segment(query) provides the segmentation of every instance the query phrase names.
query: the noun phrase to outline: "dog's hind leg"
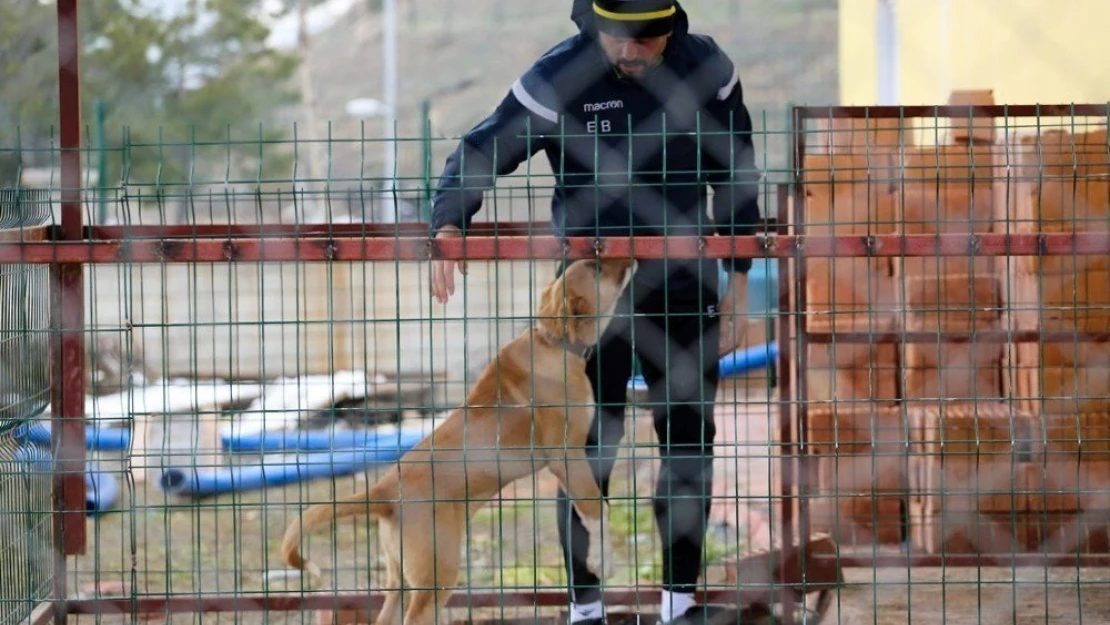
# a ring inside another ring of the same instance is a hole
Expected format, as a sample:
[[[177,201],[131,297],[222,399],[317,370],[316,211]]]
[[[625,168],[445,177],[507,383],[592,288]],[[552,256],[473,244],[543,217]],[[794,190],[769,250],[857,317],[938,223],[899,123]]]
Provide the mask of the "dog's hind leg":
[[[408,597],[404,625],[433,625],[439,620],[446,622],[442,612],[458,581],[462,541],[465,535],[465,523],[468,506],[462,503],[440,503],[419,522],[421,531],[407,529],[403,540]]]
[[[383,592],[385,596],[381,610],[373,625],[402,625],[402,604],[404,596],[404,582],[399,559],[397,538],[391,528],[389,523],[383,522],[379,528],[381,539],[381,544],[386,554],[386,566],[385,587]]]
[[[449,588],[442,589],[422,588],[417,590],[413,590],[411,594],[412,598],[405,613],[404,625],[434,625],[448,622],[442,610],[453,591]]]

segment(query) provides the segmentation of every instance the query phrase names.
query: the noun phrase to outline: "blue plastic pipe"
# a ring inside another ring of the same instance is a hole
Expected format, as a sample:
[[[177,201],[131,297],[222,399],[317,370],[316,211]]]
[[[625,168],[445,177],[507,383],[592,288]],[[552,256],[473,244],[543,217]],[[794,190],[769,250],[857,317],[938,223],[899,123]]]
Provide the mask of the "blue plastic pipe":
[[[741,350],[737,350],[721,358],[720,363],[720,377],[725,378],[736,376],[769,365],[778,355],[778,345],[775,341]]]
[[[51,453],[47,450],[40,447],[34,446],[21,445],[14,454],[16,461],[30,465],[33,471],[52,475],[53,471],[53,459]]]
[[[721,358],[719,362],[720,375],[722,379],[739,375],[766,366],[778,356],[778,343],[775,341],[742,350],[737,350]],[[646,382],[642,376],[633,376],[629,382],[629,389],[643,390],[647,388]]]
[[[403,440],[403,431],[395,427],[384,426],[373,430],[329,432],[321,431],[286,430],[246,434],[224,433],[221,438],[224,449],[230,452],[243,452],[318,451],[352,449],[363,449],[371,447],[379,447],[392,441]]]
[[[266,463],[258,466],[240,467],[226,469],[170,468],[162,472],[160,487],[168,494],[192,497],[211,496],[229,492],[258,489],[323,477],[350,474],[372,464],[394,462],[428,435],[422,428],[411,431],[402,431],[383,436],[377,448],[370,448],[305,454],[290,462]]]
[[[95,470],[90,468],[86,472],[86,516],[95,516],[114,508],[119,494],[119,488],[118,481],[109,473]]]
[[[221,436],[223,447],[228,451],[234,452],[299,451],[321,451],[333,449],[359,449],[369,447],[399,436],[396,428],[384,427],[376,431],[322,432],[287,430],[249,434],[225,434]],[[777,341],[765,344],[735,351],[720,359],[720,378],[727,378],[765,366],[778,356]],[[634,376],[629,383],[629,387],[639,390],[647,389],[643,376]]]
[[[90,450],[111,451],[123,451],[129,449],[131,440],[131,433],[129,429],[92,426],[86,426],[86,448]],[[26,442],[43,447],[51,447],[51,436],[52,430],[50,421],[39,420],[25,424],[16,430],[13,434],[16,439],[22,442]]]
[[[86,494],[86,516],[95,516],[115,507],[120,492],[118,481],[112,474],[89,467],[85,471]],[[16,460],[30,465],[33,471],[49,475],[53,474],[53,458],[49,451],[39,446],[21,446],[15,453]]]

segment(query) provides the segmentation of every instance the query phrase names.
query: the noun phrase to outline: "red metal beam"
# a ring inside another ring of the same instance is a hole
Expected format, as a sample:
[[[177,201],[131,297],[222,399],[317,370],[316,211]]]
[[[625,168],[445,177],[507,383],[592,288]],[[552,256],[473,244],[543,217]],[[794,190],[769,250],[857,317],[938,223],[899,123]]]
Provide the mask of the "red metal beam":
[[[793,517],[797,504],[799,534],[807,538],[810,536],[808,499],[805,486],[812,478],[807,454],[796,455],[797,445],[807,440],[805,429],[808,421],[805,417],[808,389],[808,350],[805,346],[805,319],[793,313],[795,309],[806,310],[807,262],[779,263],[781,277],[792,276],[794,281],[784,280],[788,292],[780,297],[779,315],[781,324],[786,330],[778,343],[797,345],[795,350],[786,349],[779,352],[793,352],[789,360],[792,364],[796,388],[793,394],[780,395],[781,409],[780,433],[783,454],[780,464],[783,497],[779,517],[779,529],[784,545],[793,545],[795,527]],[[792,202],[783,202],[779,216],[784,225],[782,235],[805,236],[805,194],[801,183],[803,179],[801,165],[806,162],[805,153],[806,149],[805,124],[797,109],[792,114],[790,126],[795,138],[790,161],[794,185],[784,185],[784,200],[792,198]],[[788,592],[784,598],[783,625],[793,625],[794,617],[793,599]],[[789,571],[788,549],[780,549],[780,571]],[[792,399],[797,401],[797,408],[791,405]]]
[[[81,119],[78,5],[77,0],[58,0],[57,5],[59,100],[61,207],[62,217],[62,238],[66,240],[79,240],[82,235],[81,192]]]
[[[356,593],[262,594],[168,596],[150,596],[70,600],[65,602],[67,613],[94,615],[236,612],[292,612],[310,610],[344,610],[375,609],[381,606],[381,593]],[[838,556],[815,554],[808,556],[812,561],[847,568],[966,567],[1073,567],[1077,566],[1100,567],[1110,566],[1110,554],[1001,554]],[[566,606],[567,594],[562,591],[517,592],[456,592],[448,601],[448,608],[503,608],[558,607]],[[611,590],[605,593],[605,604],[612,606],[633,606],[658,602],[658,592],[653,588]],[[746,589],[737,588],[699,593],[702,601],[721,603],[734,602]],[[780,590],[790,587],[806,593],[806,585],[776,585]]]
[[[778,489],[783,504],[777,517],[779,521],[779,531],[783,544],[790,545],[794,544],[793,532],[794,528],[792,499],[797,481],[793,471],[796,454],[791,420],[793,389],[796,381],[793,377],[793,357],[790,349],[780,349],[777,380],[779,400],[779,437],[781,454]],[[778,307],[779,311],[777,340],[781,344],[789,344],[794,333],[790,325],[795,321],[788,313],[791,306],[791,269],[796,269],[798,264],[778,263]],[[777,237],[789,236],[790,187],[781,184],[776,191],[776,209],[779,226],[776,233]],[[779,550],[778,570],[784,573],[789,570],[789,549]],[[784,606],[788,621],[792,619],[790,606]]]
[[[1023,331],[989,330],[963,331],[940,331],[877,332],[871,333],[863,331],[837,332],[808,332],[806,341],[816,344],[927,344],[950,343],[1003,344],[1012,343],[1035,343],[1106,342],[1110,341],[1110,331],[1027,330]]]
[[[769,258],[1030,256],[1102,256],[1110,254],[1110,232],[1086,232],[1071,234],[998,234],[886,235],[870,237],[832,236],[680,237],[614,237],[599,239],[514,236],[484,237],[435,241],[422,237],[374,238],[352,237],[314,237],[210,239],[166,239],[75,242],[34,242],[0,243],[0,263],[91,263],[96,264],[185,262],[414,261],[431,259],[510,260],[608,257],[665,258],[726,258],[730,257]]]
[[[843,568],[871,568],[974,567],[997,568],[1030,567],[1052,568],[1069,567],[1110,567],[1110,554],[1024,553],[1012,554],[967,554],[873,555],[855,555],[837,556],[813,555],[812,560],[834,562]]]
[[[1069,117],[1110,117],[1110,104],[1053,104],[1035,105],[943,105],[937,106],[925,105],[903,106],[801,106],[795,107],[795,113],[801,120],[839,118],[905,119],[938,117],[947,118],[966,118]]]
[[[309,610],[342,610],[375,609],[381,606],[381,593],[357,593],[253,594],[161,597],[155,596],[71,600],[66,603],[70,614],[119,614],[242,612],[291,612]],[[447,605],[454,608],[503,608],[566,607],[569,598],[565,591],[511,591],[465,592],[461,591],[452,595]],[[618,589],[605,592],[603,601],[610,606],[632,606],[658,603],[658,590],[654,588]],[[699,593],[700,600],[721,603],[735,602],[739,589],[704,592]]]
[[[54,335],[52,358],[51,394],[53,421],[55,536],[58,541],[54,591],[57,597],[67,597],[65,583],[65,556],[84,553],[86,547],[85,504],[84,342],[82,336],[84,320],[84,290],[83,267],[78,260],[57,259],[51,267],[51,318]],[[81,117],[78,6],[77,0],[58,0],[57,5],[61,206],[62,217],[59,237],[67,242],[82,239],[81,190]],[[65,622],[64,612],[55,615],[56,621]]]

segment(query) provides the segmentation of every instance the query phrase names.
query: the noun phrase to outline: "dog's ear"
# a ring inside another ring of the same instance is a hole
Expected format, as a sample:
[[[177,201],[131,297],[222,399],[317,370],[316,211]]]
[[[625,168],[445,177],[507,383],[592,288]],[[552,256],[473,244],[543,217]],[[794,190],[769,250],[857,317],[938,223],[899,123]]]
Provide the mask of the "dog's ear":
[[[551,335],[562,336],[563,319],[566,313],[566,303],[564,289],[564,277],[560,276],[547,285],[541,293],[537,313],[537,324]]]
[[[537,322],[540,327],[549,334],[556,337],[563,338],[572,343],[579,339],[577,329],[579,321],[575,316],[584,314],[583,309],[588,308],[588,302],[568,289],[569,283],[565,280],[565,274],[555,280],[545,288],[541,295],[537,313]]]

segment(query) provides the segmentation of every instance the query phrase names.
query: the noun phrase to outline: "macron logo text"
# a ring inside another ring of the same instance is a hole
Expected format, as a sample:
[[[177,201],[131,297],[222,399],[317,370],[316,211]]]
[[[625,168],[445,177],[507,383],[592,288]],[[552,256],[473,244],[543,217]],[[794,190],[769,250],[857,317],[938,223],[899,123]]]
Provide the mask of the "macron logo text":
[[[618,109],[623,109],[624,105],[623,101],[619,100],[612,100],[610,101],[584,104],[584,112],[590,113]]]

